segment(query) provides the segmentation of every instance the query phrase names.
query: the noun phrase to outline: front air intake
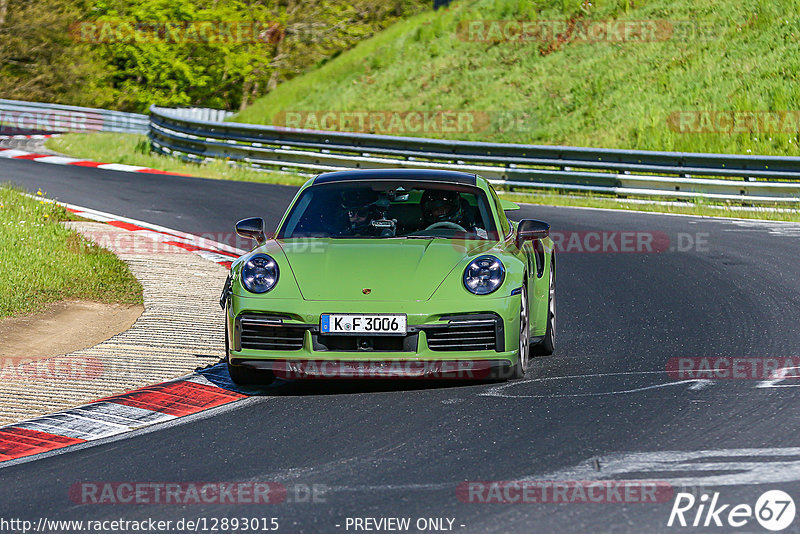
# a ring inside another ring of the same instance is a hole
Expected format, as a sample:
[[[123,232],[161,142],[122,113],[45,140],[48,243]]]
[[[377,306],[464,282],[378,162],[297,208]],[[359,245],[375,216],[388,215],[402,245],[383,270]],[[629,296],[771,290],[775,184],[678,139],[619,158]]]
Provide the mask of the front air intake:
[[[473,316],[461,316],[457,318],[450,318],[448,324],[423,327],[426,332],[428,346],[431,351],[493,351],[502,350],[502,321],[498,316],[481,314]]]
[[[243,315],[238,318],[240,330],[241,350],[289,351],[296,351],[303,348],[305,331],[308,327],[284,325],[282,319],[278,317],[254,315]]]

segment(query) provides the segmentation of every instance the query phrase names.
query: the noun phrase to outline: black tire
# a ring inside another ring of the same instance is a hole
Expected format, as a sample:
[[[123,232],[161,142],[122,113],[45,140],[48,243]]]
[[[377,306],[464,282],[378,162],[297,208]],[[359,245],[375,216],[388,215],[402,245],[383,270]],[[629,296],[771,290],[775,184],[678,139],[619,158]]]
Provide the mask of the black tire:
[[[551,266],[550,271],[548,307],[546,332],[542,340],[538,343],[531,347],[533,355],[544,356],[552,355],[555,350],[556,316],[555,281],[555,259],[553,255],[551,258]]]
[[[275,376],[272,371],[258,370],[239,365],[233,365],[230,363],[229,342],[227,328],[226,326],[225,333],[225,359],[228,372],[232,381],[236,384],[241,386],[254,385],[269,385],[275,380]]]
[[[529,362],[530,352],[530,324],[529,320],[530,316],[527,298],[527,287],[523,283],[521,296],[520,319],[519,352],[517,363],[512,367],[511,379],[519,379],[524,378]]]

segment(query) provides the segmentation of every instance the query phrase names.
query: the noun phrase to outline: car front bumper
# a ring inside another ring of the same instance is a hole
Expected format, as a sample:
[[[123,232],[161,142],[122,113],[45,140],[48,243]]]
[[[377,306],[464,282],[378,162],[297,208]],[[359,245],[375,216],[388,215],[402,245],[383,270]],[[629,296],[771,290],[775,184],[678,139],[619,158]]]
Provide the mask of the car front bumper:
[[[518,359],[520,295],[459,301],[375,302],[337,302],[270,299],[232,294],[226,309],[230,363],[257,369],[270,370],[281,376],[292,378],[483,378],[508,373]],[[320,333],[320,316],[324,313],[406,313],[408,329],[406,336],[334,336]]]

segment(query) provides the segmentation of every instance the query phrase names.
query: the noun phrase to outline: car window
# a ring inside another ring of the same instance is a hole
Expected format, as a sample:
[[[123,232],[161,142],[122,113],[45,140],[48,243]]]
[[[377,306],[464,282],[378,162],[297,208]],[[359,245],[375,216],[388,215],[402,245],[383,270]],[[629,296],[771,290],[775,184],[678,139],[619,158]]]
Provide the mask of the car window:
[[[278,233],[279,240],[304,237],[347,238],[399,238],[489,239],[498,240],[498,234],[488,199],[483,191],[476,187],[447,184],[411,182],[357,183],[338,183],[314,185],[303,191],[293,206]]]
[[[510,232],[511,226],[506,214],[501,204],[498,196],[495,191],[491,185],[488,186],[494,201],[500,222],[502,233],[503,236],[507,236]]]

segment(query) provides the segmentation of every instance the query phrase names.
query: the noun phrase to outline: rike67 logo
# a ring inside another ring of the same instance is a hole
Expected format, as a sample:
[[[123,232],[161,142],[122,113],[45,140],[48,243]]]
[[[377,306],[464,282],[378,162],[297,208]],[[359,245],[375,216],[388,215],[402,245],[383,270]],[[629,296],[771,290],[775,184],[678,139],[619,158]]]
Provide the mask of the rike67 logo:
[[[717,491],[710,498],[708,494],[702,494],[699,498],[690,493],[678,493],[672,507],[667,526],[698,527],[728,527],[739,528],[749,524],[754,518],[761,527],[771,531],[780,531],[789,527],[795,518],[796,511],[795,504],[791,496],[780,490],[771,490],[762,494],[757,500],[754,506],[745,503],[735,504],[728,503],[722,504],[719,499],[720,495]]]

